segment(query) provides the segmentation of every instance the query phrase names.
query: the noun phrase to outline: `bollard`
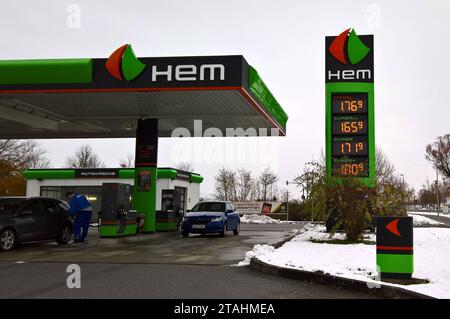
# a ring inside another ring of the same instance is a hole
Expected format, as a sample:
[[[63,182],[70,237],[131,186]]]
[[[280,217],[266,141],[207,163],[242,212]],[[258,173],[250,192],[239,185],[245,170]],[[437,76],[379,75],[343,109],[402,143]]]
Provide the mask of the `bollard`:
[[[377,254],[376,261],[379,268],[381,279],[411,279],[413,271],[413,217],[376,217],[376,250]]]

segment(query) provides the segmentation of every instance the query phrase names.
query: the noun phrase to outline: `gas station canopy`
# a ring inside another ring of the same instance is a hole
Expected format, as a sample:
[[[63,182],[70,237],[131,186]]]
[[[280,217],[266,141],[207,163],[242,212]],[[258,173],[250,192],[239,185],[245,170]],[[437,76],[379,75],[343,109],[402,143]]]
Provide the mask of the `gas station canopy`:
[[[0,62],[0,138],[90,138],[135,137],[138,118],[158,118],[160,137],[170,137],[174,128],[187,128],[194,137],[194,120],[202,120],[202,130],[212,127],[218,128],[225,134],[227,128],[255,128],[258,134],[261,127],[267,129],[267,135],[271,135],[271,128],[279,128],[279,135],[285,135],[288,117],[259,76],[255,69],[248,64],[243,56],[166,57],[154,58],[136,58],[129,44],[118,49],[107,59],[8,60]]]

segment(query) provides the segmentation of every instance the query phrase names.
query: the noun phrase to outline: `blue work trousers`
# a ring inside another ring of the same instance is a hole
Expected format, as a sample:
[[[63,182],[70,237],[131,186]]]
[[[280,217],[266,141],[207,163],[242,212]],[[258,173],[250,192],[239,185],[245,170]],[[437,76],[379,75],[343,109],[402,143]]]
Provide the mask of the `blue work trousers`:
[[[76,215],[74,223],[74,237],[76,242],[83,242],[86,240],[88,233],[90,221],[91,221],[92,213],[91,211],[80,211],[82,212],[77,212]]]

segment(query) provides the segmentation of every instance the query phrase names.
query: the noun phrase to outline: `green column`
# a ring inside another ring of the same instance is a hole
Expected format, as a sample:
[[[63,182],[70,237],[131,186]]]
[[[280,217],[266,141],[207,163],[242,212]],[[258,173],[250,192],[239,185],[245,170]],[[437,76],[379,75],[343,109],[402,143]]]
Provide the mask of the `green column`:
[[[140,213],[145,214],[143,232],[156,232],[156,202],[157,168],[158,134],[158,119],[146,119],[144,120],[139,120],[136,135],[135,173],[134,194],[134,208]]]

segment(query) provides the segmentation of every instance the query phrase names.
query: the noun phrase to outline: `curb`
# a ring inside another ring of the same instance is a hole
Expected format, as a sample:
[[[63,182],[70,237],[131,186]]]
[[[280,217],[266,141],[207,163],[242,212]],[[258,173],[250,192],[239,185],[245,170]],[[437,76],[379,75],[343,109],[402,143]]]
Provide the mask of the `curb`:
[[[289,236],[282,240],[271,245],[272,246],[276,249],[281,247],[286,243],[290,241],[298,235],[298,231],[297,233],[293,234],[290,236]]]
[[[381,284],[381,288],[370,288],[367,286],[367,282],[363,281],[330,275],[319,271],[315,272],[307,271],[303,270],[280,267],[268,264],[255,257],[253,257],[250,262],[250,268],[256,271],[276,276],[292,279],[299,280],[346,289],[367,293],[370,295],[386,298],[426,299],[434,299],[436,298],[402,288],[389,286]],[[280,247],[282,244],[280,241]]]

